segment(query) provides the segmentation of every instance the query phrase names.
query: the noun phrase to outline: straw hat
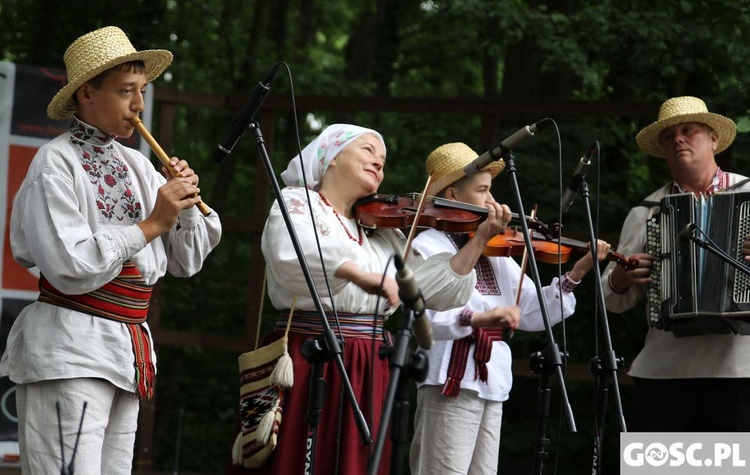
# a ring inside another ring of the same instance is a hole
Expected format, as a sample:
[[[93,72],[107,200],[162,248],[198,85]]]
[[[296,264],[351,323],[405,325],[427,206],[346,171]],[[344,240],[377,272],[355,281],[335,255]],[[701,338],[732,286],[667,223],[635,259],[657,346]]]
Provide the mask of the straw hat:
[[[432,180],[427,193],[432,196],[437,194],[456,181],[466,176],[463,169],[467,165],[479,156],[477,153],[464,143],[448,143],[437,148],[431,152],[426,161],[426,170],[428,174],[432,174]],[[505,162],[501,159],[488,164],[483,170],[489,170],[493,179],[505,168]]]
[[[720,153],[730,146],[736,135],[736,124],[730,119],[721,115],[708,112],[705,102],[699,98],[688,96],[669,98],[660,108],[657,121],[642,129],[636,136],[637,143],[644,152],[655,157],[666,158],[659,141],[659,137],[664,129],[681,123],[694,122],[706,124],[716,132],[718,139],[716,154]]]
[[[59,120],[72,118],[76,110],[73,96],[78,87],[99,74],[113,67],[126,62],[139,60],[144,62],[146,69],[146,77],[148,81],[153,81],[171,64],[173,57],[172,53],[166,50],[152,50],[136,51],[126,35],[119,27],[109,26],[91,32],[80,37],[69,46],[64,55],[68,82],[54,97],[48,106],[47,112],[50,119]]]

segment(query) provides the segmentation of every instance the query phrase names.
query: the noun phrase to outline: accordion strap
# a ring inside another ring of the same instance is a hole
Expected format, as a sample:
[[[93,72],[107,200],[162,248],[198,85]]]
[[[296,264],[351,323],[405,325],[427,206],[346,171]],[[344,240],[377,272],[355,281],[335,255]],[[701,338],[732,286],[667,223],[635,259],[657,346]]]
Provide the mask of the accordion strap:
[[[750,182],[750,178],[746,178],[742,180],[730,186],[729,186],[723,190],[720,191],[725,192],[732,190],[733,190],[749,182]]]
[[[738,182],[718,191],[717,190],[717,194],[731,192],[736,189],[750,182],[750,178],[746,178]],[[658,201],[653,201],[645,200],[636,205],[638,207],[655,207],[660,206],[661,203]]]

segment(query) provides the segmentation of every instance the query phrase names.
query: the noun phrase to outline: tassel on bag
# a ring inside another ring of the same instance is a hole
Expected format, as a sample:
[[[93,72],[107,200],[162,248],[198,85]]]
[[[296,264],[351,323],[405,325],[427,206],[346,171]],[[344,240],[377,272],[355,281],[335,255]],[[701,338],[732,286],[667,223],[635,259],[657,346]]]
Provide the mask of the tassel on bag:
[[[243,461],[242,446],[242,431],[237,436],[233,445],[232,452],[232,461],[234,465],[242,465]]]
[[[279,359],[270,377],[271,384],[277,385],[286,388],[293,386],[293,367],[292,360],[287,351],[286,346],[283,354]],[[290,322],[291,320],[291,314],[290,316]]]
[[[276,446],[278,432],[282,419],[285,391],[293,386],[293,364],[288,352],[288,334],[296,301],[295,297],[290,310],[284,337],[263,347],[257,349],[239,356],[240,382],[240,413],[241,431],[235,440],[232,450],[232,459],[234,464],[250,468],[260,467],[267,463]]]
[[[272,410],[265,414],[262,418],[259,424],[258,429],[258,434],[257,439],[259,443],[263,444],[267,444],[271,436],[274,425],[276,421],[276,415],[279,409],[279,400],[277,400]]]

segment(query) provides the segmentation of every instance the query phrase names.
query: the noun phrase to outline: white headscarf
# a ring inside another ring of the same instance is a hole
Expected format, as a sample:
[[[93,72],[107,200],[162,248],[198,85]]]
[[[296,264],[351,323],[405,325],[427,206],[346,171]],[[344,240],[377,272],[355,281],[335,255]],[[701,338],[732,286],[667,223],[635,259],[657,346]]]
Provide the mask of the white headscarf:
[[[302,165],[303,163],[307,187],[313,190],[317,189],[321,180],[332,160],[348,145],[356,138],[364,134],[372,134],[380,140],[385,152],[385,143],[380,133],[374,130],[349,124],[332,124],[322,131],[319,136],[304,148],[301,155],[297,155],[290,161],[286,170],[280,175],[286,186],[305,186],[302,173]]]

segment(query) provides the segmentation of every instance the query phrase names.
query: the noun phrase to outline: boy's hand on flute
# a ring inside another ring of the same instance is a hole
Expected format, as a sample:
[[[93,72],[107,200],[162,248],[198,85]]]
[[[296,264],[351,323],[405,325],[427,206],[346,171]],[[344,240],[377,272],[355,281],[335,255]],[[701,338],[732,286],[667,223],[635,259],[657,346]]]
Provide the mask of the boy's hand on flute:
[[[145,127],[140,117],[136,115],[130,120],[134,127],[149,145],[163,165],[163,173],[167,176],[168,182],[171,181],[170,177],[177,178],[186,178],[190,180],[190,183],[197,187],[198,181],[198,177],[188,165],[186,161],[180,160],[176,157],[168,157],[166,153]],[[195,204],[204,216],[211,214],[211,210],[200,198],[197,194],[191,197],[191,201],[196,201],[189,206]]]
[[[144,234],[145,238],[149,242],[170,231],[177,222],[179,214],[182,210],[189,208],[200,202],[200,189],[191,182],[190,178],[177,177],[168,181],[158,189],[154,207],[149,216],[138,224]]]
[[[175,172],[171,174],[167,167],[162,167],[162,171],[169,181],[172,177],[179,178],[188,178],[193,185],[197,186],[199,182],[199,177],[192,168],[190,168],[187,162],[176,157],[171,157],[169,160],[170,168]]]

